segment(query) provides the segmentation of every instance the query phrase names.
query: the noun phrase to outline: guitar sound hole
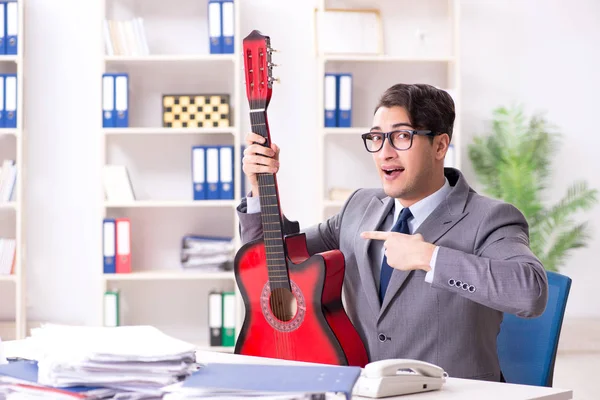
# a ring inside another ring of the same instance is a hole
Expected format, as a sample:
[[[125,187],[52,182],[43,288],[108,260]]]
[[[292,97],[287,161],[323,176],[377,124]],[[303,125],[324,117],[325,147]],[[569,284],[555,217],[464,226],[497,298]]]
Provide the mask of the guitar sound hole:
[[[272,312],[275,317],[281,321],[287,322],[293,318],[296,314],[297,308],[297,302],[295,297],[292,292],[287,289],[281,288],[277,288],[271,292],[270,299],[270,307]]]

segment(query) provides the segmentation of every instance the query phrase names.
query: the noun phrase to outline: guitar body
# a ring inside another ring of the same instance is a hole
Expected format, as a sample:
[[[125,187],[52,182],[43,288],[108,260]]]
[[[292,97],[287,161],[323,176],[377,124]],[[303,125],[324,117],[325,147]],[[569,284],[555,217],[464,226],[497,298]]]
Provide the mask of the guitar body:
[[[368,362],[368,356],[361,339],[344,310],[341,298],[345,269],[344,257],[339,250],[330,251],[310,256],[307,250],[305,234],[284,236],[276,174],[268,173],[257,173],[257,187],[261,208],[262,238],[245,244],[237,252],[234,263],[234,274],[245,305],[246,311],[243,326],[236,342],[235,353],[254,356],[339,365],[365,366]],[[271,147],[267,113],[273,84],[270,39],[255,30],[243,40],[243,50],[247,96],[249,101],[252,132],[264,137],[263,146]]]
[[[286,237],[286,246],[288,254],[287,264],[292,291],[285,289],[281,296],[273,296],[270,289],[264,240],[260,239],[246,244],[238,252],[236,256],[234,270],[246,310],[245,318],[235,348],[235,353],[282,359],[340,365],[363,366],[369,361],[362,341],[344,310],[341,298],[341,293],[345,269],[343,254],[338,251],[330,251],[310,257],[306,249],[306,243],[304,233]]]

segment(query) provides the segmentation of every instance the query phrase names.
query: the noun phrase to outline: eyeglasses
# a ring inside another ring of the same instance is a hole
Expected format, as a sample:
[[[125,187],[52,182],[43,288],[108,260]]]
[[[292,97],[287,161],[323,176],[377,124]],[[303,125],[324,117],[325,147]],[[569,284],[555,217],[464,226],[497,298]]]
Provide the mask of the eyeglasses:
[[[438,132],[433,132],[429,130],[399,130],[385,133],[379,132],[370,132],[362,134],[361,136],[364,142],[365,147],[368,152],[374,153],[379,151],[382,147],[386,138],[389,140],[393,148],[400,151],[409,150],[412,146],[414,135],[431,136],[435,136],[439,134]]]

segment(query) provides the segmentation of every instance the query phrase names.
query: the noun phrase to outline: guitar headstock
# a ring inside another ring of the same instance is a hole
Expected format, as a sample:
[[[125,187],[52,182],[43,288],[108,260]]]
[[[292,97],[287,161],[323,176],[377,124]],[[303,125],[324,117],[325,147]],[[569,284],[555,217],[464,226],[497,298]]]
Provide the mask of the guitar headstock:
[[[272,85],[275,80],[272,75],[272,69],[274,65],[271,60],[273,50],[270,45],[270,37],[263,35],[259,30],[253,30],[243,41],[243,52],[245,72],[245,80],[247,96],[251,109],[262,108],[266,109],[271,98],[272,90]]]

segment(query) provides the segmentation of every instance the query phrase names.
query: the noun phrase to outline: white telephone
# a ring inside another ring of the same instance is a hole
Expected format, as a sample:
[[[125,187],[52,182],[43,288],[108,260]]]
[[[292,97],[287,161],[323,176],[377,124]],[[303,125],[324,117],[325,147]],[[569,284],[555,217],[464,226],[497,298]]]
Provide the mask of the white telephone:
[[[439,390],[445,382],[448,375],[443,369],[436,365],[421,361],[409,359],[388,359],[372,362],[366,365],[363,370],[353,389],[353,395],[374,398],[393,396],[436,390]]]

